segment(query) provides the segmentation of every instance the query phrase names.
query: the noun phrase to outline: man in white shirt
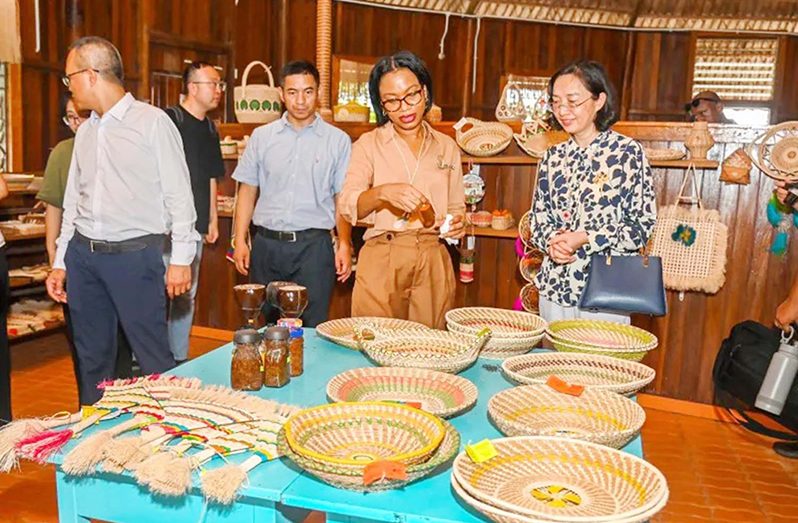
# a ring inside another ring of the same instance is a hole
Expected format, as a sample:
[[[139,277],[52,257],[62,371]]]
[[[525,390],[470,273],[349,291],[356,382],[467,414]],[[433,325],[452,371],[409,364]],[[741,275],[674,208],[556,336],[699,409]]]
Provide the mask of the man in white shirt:
[[[48,292],[55,301],[70,304],[82,384],[89,389],[81,395],[93,404],[101,395],[95,384],[113,376],[116,349],[116,325],[120,322],[143,372],[147,374],[166,371],[175,364],[168,344],[164,282],[170,298],[186,292],[191,284],[191,265],[199,238],[194,226],[196,218],[187,167],[179,133],[167,115],[159,109],[136,100],[124,90],[122,62],[118,50],[107,40],[92,36],[79,39],[70,48],[66,60],[64,81],[79,106],[93,112],[77,132],[64,201],[63,220],[52,271],[47,281]],[[172,255],[166,271],[162,257],[166,234],[171,231]]]

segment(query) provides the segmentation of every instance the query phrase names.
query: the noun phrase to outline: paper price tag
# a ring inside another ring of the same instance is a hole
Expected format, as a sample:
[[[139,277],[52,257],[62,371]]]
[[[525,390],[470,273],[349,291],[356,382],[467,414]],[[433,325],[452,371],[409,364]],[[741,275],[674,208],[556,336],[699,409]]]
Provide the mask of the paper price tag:
[[[107,415],[111,412],[109,409],[99,408],[92,406],[83,406],[81,410],[81,416],[83,421],[97,414],[103,416]]]
[[[495,448],[489,440],[485,439],[477,443],[466,445],[466,452],[473,462],[478,463],[484,462],[489,460],[498,455]]]

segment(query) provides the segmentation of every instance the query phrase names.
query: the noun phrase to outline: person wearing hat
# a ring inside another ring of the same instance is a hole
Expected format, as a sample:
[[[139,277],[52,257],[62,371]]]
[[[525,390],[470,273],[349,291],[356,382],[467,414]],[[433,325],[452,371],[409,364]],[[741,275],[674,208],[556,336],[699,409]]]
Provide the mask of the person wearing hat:
[[[691,121],[705,121],[709,123],[714,123],[735,124],[736,122],[725,117],[723,113],[723,102],[716,92],[712,91],[701,91],[694,96],[690,103],[686,104],[685,109],[690,117]]]

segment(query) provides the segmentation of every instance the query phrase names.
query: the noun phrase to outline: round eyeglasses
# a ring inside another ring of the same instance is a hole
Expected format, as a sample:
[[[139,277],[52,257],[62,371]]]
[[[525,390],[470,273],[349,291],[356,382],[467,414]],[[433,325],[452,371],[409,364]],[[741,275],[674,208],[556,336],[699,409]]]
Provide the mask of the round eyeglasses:
[[[395,112],[400,110],[403,102],[409,107],[415,106],[423,100],[423,88],[410,93],[401,98],[394,98],[381,101],[381,105],[386,112]]]
[[[79,70],[72,73],[66,74],[61,78],[63,84],[67,87],[69,87],[71,82],[71,77],[89,71],[93,71],[99,74],[100,70],[93,68],[85,68]]]

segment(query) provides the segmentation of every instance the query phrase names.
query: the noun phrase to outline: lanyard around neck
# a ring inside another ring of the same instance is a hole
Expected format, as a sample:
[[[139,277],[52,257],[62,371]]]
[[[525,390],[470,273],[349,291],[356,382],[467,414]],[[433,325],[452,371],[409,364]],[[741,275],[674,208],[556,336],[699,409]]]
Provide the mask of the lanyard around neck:
[[[413,185],[415,179],[417,175],[425,150],[427,142],[427,135],[428,133],[426,128],[421,127],[424,131],[424,135],[421,148],[420,148],[414,171],[411,173],[403,153],[398,143],[399,137],[398,135],[394,137],[394,144],[400,157],[410,184]]]

